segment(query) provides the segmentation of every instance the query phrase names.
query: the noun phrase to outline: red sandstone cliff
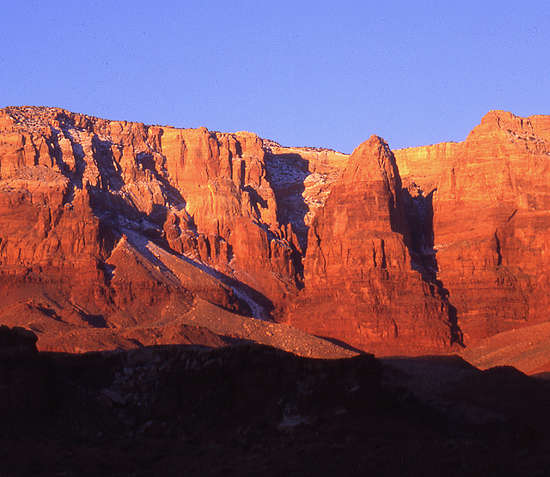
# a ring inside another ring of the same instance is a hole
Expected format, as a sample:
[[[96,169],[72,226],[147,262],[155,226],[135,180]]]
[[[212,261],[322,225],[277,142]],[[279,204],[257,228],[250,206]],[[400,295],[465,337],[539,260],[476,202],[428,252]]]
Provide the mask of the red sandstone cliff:
[[[428,182],[437,189],[433,197],[433,246],[439,279],[449,294],[449,300],[457,309],[458,323],[464,334],[465,344],[471,345],[481,338],[532,323],[548,320],[549,301],[550,191],[549,173],[550,169],[550,116],[522,118],[500,111],[493,111],[486,115],[464,142],[443,147],[439,146],[403,150],[396,153],[399,169],[407,172],[407,180],[421,184],[429,176]],[[428,173],[419,167],[418,156],[431,159],[426,165]]]
[[[94,338],[82,349],[121,347],[169,334],[174,341],[185,334],[193,314],[196,325],[227,319],[241,323],[245,316],[274,317],[316,334],[341,340],[363,349],[414,354],[431,350],[446,350],[451,342],[464,340],[466,347],[498,332],[548,320],[550,185],[547,180],[550,149],[550,116],[520,118],[504,112],[490,112],[464,141],[391,152],[386,144],[375,136],[357,148],[352,157],[332,151],[310,148],[286,148],[250,133],[224,133],[104,120],[53,108],[21,107],[0,110],[0,320],[12,326],[27,326],[47,337],[53,350],[56,333],[65,336],[92,329]],[[222,325],[224,335],[245,337],[244,328],[236,334]]]
[[[335,184],[323,208],[319,209],[310,227],[305,265],[305,287],[289,317],[290,323],[311,333],[340,340],[362,349],[386,352],[390,349],[417,352],[445,348],[453,341],[448,306],[438,295],[435,285],[424,280],[409,251],[410,243],[409,230],[405,215],[401,182],[392,152],[383,140],[374,135],[355,150],[341,176]]]
[[[5,323],[30,327],[41,334],[52,331],[66,335],[85,328],[116,330],[119,335],[130,326],[154,326],[187,314],[205,300],[225,310],[264,318],[281,315],[288,297],[296,293],[301,277],[304,216],[324,202],[324,194],[314,191],[301,198],[304,205],[301,217],[278,210],[278,200],[287,178],[296,179],[296,170],[290,165],[290,177],[280,173],[288,168],[284,147],[273,151],[253,133],[216,133],[203,129],[179,129],[99,119],[54,108],[12,107],[0,110],[0,291],[5,297],[0,314]],[[301,178],[309,177],[321,152],[311,153]],[[101,346],[112,340],[113,346],[126,346],[111,334]],[[173,252],[161,256],[157,245]],[[307,203],[307,197],[322,196],[313,203]]]
[[[185,314],[198,296],[226,309],[249,313],[249,306],[237,297],[231,288],[196,267],[214,267],[248,285],[266,305],[281,299],[296,287],[293,261],[294,237],[290,227],[279,227],[274,194],[266,179],[265,152],[258,137],[248,133],[231,134],[211,133],[205,129],[185,130],[145,126],[141,124],[101,120],[53,108],[5,108],[0,114],[0,289],[6,297],[1,313],[5,322],[33,327],[39,331],[49,327],[65,330],[71,326],[118,328],[131,324],[153,322],[166,315],[167,308]],[[194,280],[171,276],[143,246],[150,239],[158,241],[195,265],[185,270]]]

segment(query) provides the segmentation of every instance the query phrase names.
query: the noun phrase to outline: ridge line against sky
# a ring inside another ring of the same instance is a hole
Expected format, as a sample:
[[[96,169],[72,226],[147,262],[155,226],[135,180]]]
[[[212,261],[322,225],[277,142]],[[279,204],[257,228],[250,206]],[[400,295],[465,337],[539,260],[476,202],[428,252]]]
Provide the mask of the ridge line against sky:
[[[247,130],[287,146],[324,147],[348,153],[374,133],[384,138],[392,149],[463,140],[489,110],[500,109],[522,116],[550,113],[550,55],[550,15],[544,2],[486,1],[459,3],[428,1],[261,1],[158,1],[102,0],[81,2],[48,0],[22,1],[6,0],[3,5],[3,31],[0,37],[0,107],[22,105],[53,106],[101,118],[233,132]]]

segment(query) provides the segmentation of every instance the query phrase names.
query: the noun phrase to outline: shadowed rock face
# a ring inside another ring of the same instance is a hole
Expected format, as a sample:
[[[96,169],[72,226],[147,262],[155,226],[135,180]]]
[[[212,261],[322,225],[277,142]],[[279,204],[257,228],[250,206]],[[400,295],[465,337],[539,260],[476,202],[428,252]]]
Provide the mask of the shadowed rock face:
[[[481,371],[456,356],[397,357],[379,360],[368,353],[346,359],[308,359],[265,346],[250,344],[212,349],[200,346],[158,346],[129,350],[75,354],[35,352],[36,337],[27,331],[0,327],[0,438],[3,475],[225,475],[385,475],[543,475],[547,474],[550,419],[547,409],[550,392],[548,382],[527,376],[508,366]]]
[[[48,362],[39,356],[36,345],[37,337],[34,333],[23,328],[15,327],[11,329],[4,325],[0,325],[0,418],[5,423],[13,419],[18,420],[21,416],[30,414],[31,420],[37,415],[48,412],[54,407],[55,395],[52,370]]]
[[[438,296],[436,285],[425,280],[410,253],[410,236],[404,208],[401,182],[392,152],[382,139],[373,136],[355,150],[340,178],[333,186],[331,194],[324,207],[317,212],[309,232],[307,253],[305,261],[305,287],[290,314],[289,322],[311,333],[338,339],[363,349],[374,349],[380,353],[388,347],[395,351],[402,347],[412,352],[430,349],[441,349],[451,345],[452,339],[450,316],[446,302]]]

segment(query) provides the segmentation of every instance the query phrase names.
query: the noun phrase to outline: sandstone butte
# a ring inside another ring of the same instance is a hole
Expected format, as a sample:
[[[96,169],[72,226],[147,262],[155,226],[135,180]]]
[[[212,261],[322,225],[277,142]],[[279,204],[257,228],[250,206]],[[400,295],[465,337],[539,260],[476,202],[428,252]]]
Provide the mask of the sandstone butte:
[[[489,112],[463,143],[447,143],[392,152],[384,141],[374,135],[349,156],[328,150],[311,148],[287,148],[247,132],[223,133],[99,119],[55,108],[9,107],[0,111],[0,321],[10,326],[21,326],[37,332],[42,349],[81,351],[173,342],[197,342],[215,346],[233,339],[249,339],[307,354],[306,346],[317,346],[323,356],[344,352],[298,330],[379,354],[417,354],[455,351],[496,334],[549,320],[549,191],[550,115],[521,118],[499,111]]]

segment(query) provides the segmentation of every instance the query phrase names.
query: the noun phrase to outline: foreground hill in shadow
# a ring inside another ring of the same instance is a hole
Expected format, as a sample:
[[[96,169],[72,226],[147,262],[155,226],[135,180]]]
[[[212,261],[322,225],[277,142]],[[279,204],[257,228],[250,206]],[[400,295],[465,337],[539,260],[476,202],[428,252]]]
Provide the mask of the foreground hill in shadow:
[[[550,443],[550,416],[546,409],[550,394],[548,382],[531,378],[508,366],[481,371],[456,356],[378,359],[368,354],[333,360],[304,358],[266,346],[245,344],[216,348],[177,345],[149,347],[126,351],[97,352],[78,355],[36,352],[35,336],[20,329],[0,329],[0,395],[1,407],[0,438],[3,475],[332,475],[545,475]]]

